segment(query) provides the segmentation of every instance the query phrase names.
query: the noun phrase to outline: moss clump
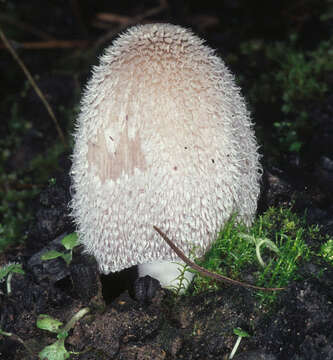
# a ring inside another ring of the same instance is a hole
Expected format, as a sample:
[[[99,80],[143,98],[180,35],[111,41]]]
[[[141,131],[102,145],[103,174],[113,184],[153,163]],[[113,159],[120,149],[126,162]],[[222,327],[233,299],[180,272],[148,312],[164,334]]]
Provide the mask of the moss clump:
[[[235,216],[229,221],[220,233],[218,238],[204,258],[197,263],[211,271],[236,279],[247,282],[251,281],[254,285],[265,287],[285,287],[290,281],[299,277],[298,270],[299,265],[306,260],[309,260],[311,255],[317,252],[311,247],[310,242],[322,241],[318,226],[307,226],[304,218],[300,218],[289,209],[283,208],[270,208],[263,215],[259,216],[251,228],[247,229],[243,224],[236,223]],[[217,289],[221,285],[208,278],[197,276],[194,281],[194,294],[209,290]],[[258,295],[263,304],[273,303],[276,293],[258,291]],[[262,244],[259,249],[260,257],[258,258],[258,243]],[[269,244],[275,243],[277,249]],[[261,256],[264,264],[259,261]]]

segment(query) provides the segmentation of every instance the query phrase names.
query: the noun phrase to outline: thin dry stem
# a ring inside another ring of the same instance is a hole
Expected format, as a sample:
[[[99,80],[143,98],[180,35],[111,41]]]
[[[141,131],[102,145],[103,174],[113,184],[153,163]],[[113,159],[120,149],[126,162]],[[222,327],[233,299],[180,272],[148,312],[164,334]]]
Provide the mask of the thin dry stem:
[[[54,123],[59,136],[64,145],[66,147],[66,143],[64,135],[60,127],[56,117],[48,102],[29,71],[23,62],[19,57],[15,50],[10,43],[1,28],[0,29],[0,36],[2,40],[12,55],[23,71],[36,93],[42,101]]]
[[[16,48],[33,50],[36,49],[45,49],[66,48],[84,48],[88,46],[89,45],[89,41],[83,40],[50,40],[48,41],[42,41],[26,42],[20,43],[22,42],[15,42],[14,44]],[[1,46],[0,44],[0,48],[5,47],[7,46]]]

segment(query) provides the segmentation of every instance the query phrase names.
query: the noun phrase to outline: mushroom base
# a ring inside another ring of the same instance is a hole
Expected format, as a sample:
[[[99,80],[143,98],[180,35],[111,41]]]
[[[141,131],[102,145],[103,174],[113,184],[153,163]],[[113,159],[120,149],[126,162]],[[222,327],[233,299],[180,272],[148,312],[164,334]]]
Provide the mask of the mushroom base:
[[[194,276],[192,272],[188,271],[184,271],[185,263],[180,260],[176,262],[160,261],[147,264],[142,264],[138,265],[138,269],[139,277],[143,277],[147,275],[151,276],[159,281],[162,287],[177,290],[180,294],[185,292],[185,291],[191,282]]]

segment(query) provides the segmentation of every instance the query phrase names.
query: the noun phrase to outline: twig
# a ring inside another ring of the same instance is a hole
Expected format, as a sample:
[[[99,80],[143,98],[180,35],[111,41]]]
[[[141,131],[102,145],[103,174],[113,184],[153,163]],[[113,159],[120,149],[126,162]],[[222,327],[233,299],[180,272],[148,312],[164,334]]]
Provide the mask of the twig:
[[[18,190],[18,191],[23,190],[30,189],[28,190],[34,189],[38,189],[43,188],[48,185],[40,183],[38,183],[32,184],[34,183],[29,183],[25,184],[14,181],[11,182],[5,182],[2,184],[0,184],[0,190],[3,191],[7,192],[11,190]]]
[[[89,41],[83,40],[52,40],[48,41],[24,42],[22,43],[14,41],[14,47],[17,48],[30,49],[28,50],[35,49],[42,49],[63,48],[72,48],[76,47],[83,48],[88,46],[89,45]],[[1,46],[0,44],[0,48],[4,48],[7,46]]]
[[[48,102],[35,81],[29,71],[24,64],[6,37],[4,33],[0,27],[0,36],[2,40],[7,47],[9,51],[12,55],[21,68],[28,79],[28,80],[43,103],[47,110],[50,116],[54,122],[59,136],[65,147],[66,143],[64,135],[59,125],[55,115]]]
[[[284,288],[268,288],[260,287],[246,283],[235,280],[222,275],[211,272],[200,266],[196,264],[192,261],[169,239],[166,234],[161,231],[158,227],[154,226],[153,227],[161,236],[173,250],[185,263],[205,277],[213,278],[215,280],[230,283],[238,286],[256,289],[256,290],[269,291],[278,291],[286,289]]]
[[[120,24],[115,28],[108,32],[97,40],[97,41],[94,46],[96,50],[98,48],[106,42],[113,38],[115,35],[129,26],[132,25],[139,23],[146,18],[157,14],[164,10],[168,7],[168,1],[166,0],[160,0],[158,6],[150,9],[148,10],[142,14],[129,18],[127,22],[123,22]]]
[[[98,13],[96,16],[97,19],[102,21],[112,23],[123,24],[126,26],[128,26],[126,25],[132,21],[131,17],[117,14],[111,13]]]

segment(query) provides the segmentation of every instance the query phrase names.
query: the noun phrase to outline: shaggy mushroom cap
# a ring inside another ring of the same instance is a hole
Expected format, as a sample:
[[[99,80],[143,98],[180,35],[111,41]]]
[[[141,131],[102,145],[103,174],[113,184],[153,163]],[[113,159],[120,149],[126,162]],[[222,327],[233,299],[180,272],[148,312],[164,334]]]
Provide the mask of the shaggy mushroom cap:
[[[188,255],[194,249],[197,256],[204,255],[231,214],[237,213],[240,219],[249,225],[256,211],[260,176],[261,172],[257,147],[248,111],[233,76],[222,61],[203,41],[188,30],[178,26],[167,24],[150,24],[131,28],[116,39],[101,58],[85,90],[76,126],[72,173],[74,193],[71,205],[81,243],[85,245],[86,251],[95,255],[102,273],[116,272],[133,265],[164,261],[178,261],[178,257],[155,231],[153,225],[157,226],[164,232]]]

